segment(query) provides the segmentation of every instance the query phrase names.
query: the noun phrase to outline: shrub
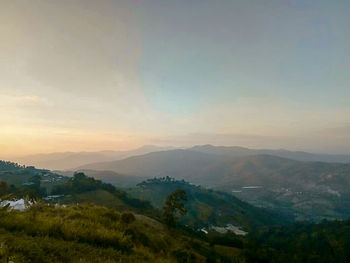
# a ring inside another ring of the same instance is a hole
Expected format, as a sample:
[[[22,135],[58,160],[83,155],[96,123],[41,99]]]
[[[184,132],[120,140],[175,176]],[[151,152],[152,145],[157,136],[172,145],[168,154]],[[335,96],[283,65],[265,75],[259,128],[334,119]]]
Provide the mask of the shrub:
[[[122,222],[126,224],[129,224],[135,221],[136,220],[134,214],[133,214],[129,212],[124,212],[123,214],[122,212],[121,218]]]

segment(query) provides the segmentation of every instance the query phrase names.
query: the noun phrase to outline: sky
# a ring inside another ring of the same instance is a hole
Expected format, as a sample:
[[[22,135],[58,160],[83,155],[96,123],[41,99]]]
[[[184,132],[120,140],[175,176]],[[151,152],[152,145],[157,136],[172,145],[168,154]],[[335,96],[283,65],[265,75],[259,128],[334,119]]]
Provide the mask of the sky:
[[[184,147],[201,144],[236,145],[254,148],[282,148],[315,152],[350,153],[350,1],[346,0],[216,0],[135,0],[131,1],[105,0],[0,0],[0,156],[7,156],[66,151],[125,150],[148,144]]]

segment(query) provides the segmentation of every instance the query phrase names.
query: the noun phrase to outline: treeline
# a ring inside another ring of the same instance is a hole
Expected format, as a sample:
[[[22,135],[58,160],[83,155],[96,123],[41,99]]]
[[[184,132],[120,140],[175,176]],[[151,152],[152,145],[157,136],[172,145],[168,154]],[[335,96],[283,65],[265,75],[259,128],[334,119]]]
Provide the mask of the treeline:
[[[350,220],[344,221],[324,221],[319,224],[301,223],[280,227],[267,227],[261,228],[257,231],[250,234],[249,238],[245,241],[244,252],[248,262],[313,262],[317,263],[344,262],[350,262]]]
[[[23,169],[26,167],[21,165],[20,165],[16,163],[7,161],[0,160],[0,171],[11,171],[16,170]]]
[[[118,189],[112,185],[108,183],[104,183],[101,181],[87,176],[83,173],[79,172],[74,174],[73,178],[63,184],[54,186],[51,192],[54,195],[75,195],[94,191],[101,190],[106,191],[112,194],[123,202],[124,206],[129,206],[130,208],[143,209],[149,209],[153,210],[153,207],[150,202],[128,197],[128,195],[122,190]]]
[[[150,216],[160,218],[160,211],[156,210],[149,202],[130,197],[129,197],[125,191],[119,189],[108,183],[103,182],[87,176],[83,173],[75,173],[73,177],[69,179],[65,178],[60,182],[56,182],[49,184],[42,184],[43,180],[47,180],[47,178],[52,177],[52,174],[42,172],[42,170],[32,169],[27,170],[27,168],[19,171],[6,171],[6,177],[8,181],[13,181],[8,178],[15,177],[20,181],[24,182],[16,186],[13,184],[9,184],[0,179],[0,198],[3,200],[8,200],[24,198],[28,198],[32,200],[38,200],[50,195],[60,195],[63,197],[51,201],[47,199],[47,202],[73,203],[80,202],[86,203],[90,202],[98,204],[105,205],[109,202],[109,206],[117,206],[121,209],[128,210],[132,210],[136,212],[146,214]],[[96,192],[101,192],[108,193],[114,198],[113,201],[104,199],[106,195],[102,194],[94,197]],[[81,200],[80,196],[88,197],[84,200]]]
[[[76,194],[82,193],[84,192],[97,190],[99,189],[107,191],[112,193],[116,191],[116,189],[113,185],[106,183],[104,183],[91,177],[87,177],[84,173],[75,173],[72,179],[71,179],[67,182],[61,185],[56,185],[52,190],[51,194],[55,195]]]
[[[36,200],[40,199],[44,196],[47,195],[47,190],[45,187],[41,187],[41,177],[38,175],[33,175],[29,180],[26,185],[22,185],[21,187],[17,187],[13,184],[9,185],[5,182],[1,180],[0,181],[0,199],[19,199],[25,197],[26,197],[32,200]]]
[[[175,183],[187,185],[191,185],[189,183],[184,180],[177,180],[171,177],[167,176],[165,177],[157,177],[151,178],[141,182],[142,183],[137,184],[137,186],[144,186],[152,184],[156,184],[171,183]]]

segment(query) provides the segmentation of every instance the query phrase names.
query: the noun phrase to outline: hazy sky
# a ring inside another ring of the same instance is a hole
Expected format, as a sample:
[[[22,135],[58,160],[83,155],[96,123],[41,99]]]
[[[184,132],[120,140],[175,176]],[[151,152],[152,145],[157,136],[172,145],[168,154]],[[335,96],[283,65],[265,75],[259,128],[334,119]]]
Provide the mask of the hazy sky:
[[[236,145],[258,148],[284,148],[319,152],[350,153],[350,0],[344,0],[216,0],[134,0],[130,1],[76,0],[0,0],[0,156],[39,152],[128,149],[145,144],[184,146],[199,144]]]

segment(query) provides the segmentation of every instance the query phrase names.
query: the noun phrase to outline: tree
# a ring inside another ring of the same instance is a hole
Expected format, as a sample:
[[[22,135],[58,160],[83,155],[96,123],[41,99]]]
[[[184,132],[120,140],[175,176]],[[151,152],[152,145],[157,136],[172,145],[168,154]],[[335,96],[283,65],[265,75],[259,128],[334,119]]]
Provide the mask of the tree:
[[[4,194],[5,195],[9,194],[10,190],[9,192],[9,188],[6,182],[0,181],[0,196],[1,198]]]
[[[187,196],[185,191],[181,189],[179,189],[168,195],[163,206],[163,220],[166,225],[170,227],[174,227],[179,219],[179,216],[184,216],[187,212],[182,201],[187,201]]]

